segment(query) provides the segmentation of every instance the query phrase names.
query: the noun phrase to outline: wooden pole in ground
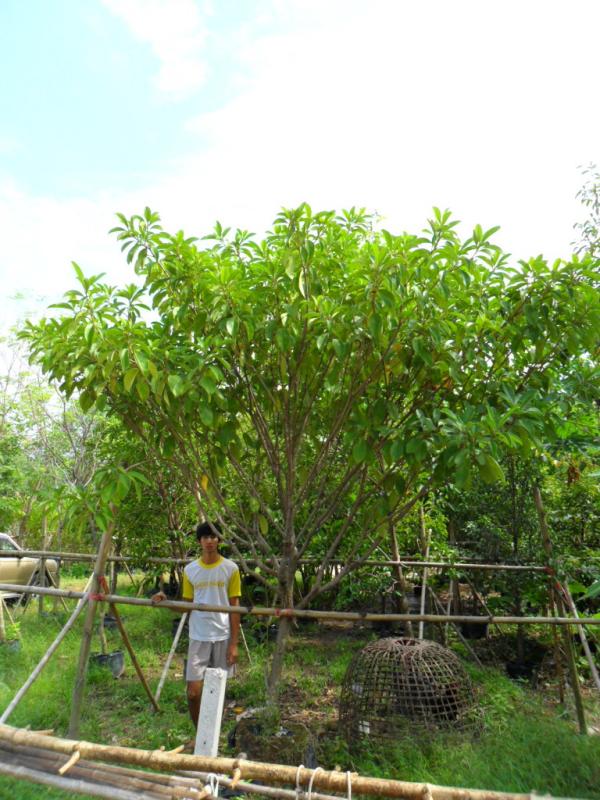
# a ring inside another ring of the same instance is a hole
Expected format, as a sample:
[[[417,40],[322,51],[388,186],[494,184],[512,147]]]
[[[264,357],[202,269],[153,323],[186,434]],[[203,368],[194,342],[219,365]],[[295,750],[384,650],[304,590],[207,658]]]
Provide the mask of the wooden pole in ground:
[[[79,601],[70,618],[45,653],[35,668],[4,711],[0,717],[0,724],[5,722],[42,671],[68,632],[72,627],[87,602],[87,595],[85,595]],[[88,585],[91,581],[91,577]]]
[[[568,625],[563,631],[563,638],[571,681],[580,733],[586,735],[587,728],[579,678],[573,647],[571,630]],[[548,567],[552,569],[551,565],[553,549],[540,490],[538,486],[534,486],[533,491],[534,500],[538,514],[540,528],[544,550],[548,561]],[[553,582],[552,589],[557,609],[560,616],[566,616],[566,612],[562,597]]]
[[[0,594],[0,642],[6,642],[6,633],[5,628],[4,613],[5,603],[4,598],[2,594]]]
[[[112,542],[112,535],[114,528],[114,520],[112,520],[103,534],[99,547],[91,582],[91,590],[85,618],[75,683],[73,688],[71,712],[69,726],[69,736],[78,736],[85,680],[88,664],[95,616],[97,605],[97,600],[94,596],[98,596],[100,589],[100,582],[103,575]]]

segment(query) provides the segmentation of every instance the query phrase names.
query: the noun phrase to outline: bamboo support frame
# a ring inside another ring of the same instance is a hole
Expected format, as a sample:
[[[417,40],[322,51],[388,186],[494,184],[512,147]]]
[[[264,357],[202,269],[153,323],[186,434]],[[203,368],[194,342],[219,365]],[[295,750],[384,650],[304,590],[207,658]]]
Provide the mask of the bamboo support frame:
[[[567,663],[569,670],[580,734],[584,735],[588,733],[576,661],[574,654],[570,626],[563,630],[563,640],[567,657]],[[538,486],[534,486],[533,491],[534,502],[537,510],[543,546],[549,563],[551,562],[553,549],[540,490]],[[565,617],[565,607],[558,583],[554,581],[551,586],[558,613]]]
[[[87,592],[83,596],[79,601],[71,616],[45,653],[26,681],[6,708],[0,717],[0,723],[4,724],[13,711],[47,664],[51,657],[74,624],[87,602],[88,598]],[[88,582],[88,586],[91,581],[91,577]]]
[[[198,771],[233,775],[238,768],[245,780],[260,780],[277,785],[308,786],[347,795],[348,780],[346,773],[342,772],[257,762],[236,758],[226,758],[167,753],[159,750],[150,751],[118,746],[109,746],[82,741],[66,740],[0,724],[0,740],[19,746],[23,745],[43,748],[69,756],[78,749],[84,759],[135,765],[164,772],[185,771]],[[375,778],[352,774],[352,793],[358,794],[405,798],[409,800],[421,800],[428,795],[434,800],[530,800],[530,793],[510,793],[439,786],[431,784]]]
[[[343,620],[353,622],[380,622],[384,621],[417,622],[421,620],[440,624],[462,622],[467,623],[509,625],[519,624],[530,625],[549,625],[566,626],[573,625],[600,626],[600,617],[582,617],[575,619],[571,617],[535,616],[524,617],[487,615],[483,616],[432,614],[406,614],[326,611],[295,609],[285,609],[270,607],[205,605],[183,601],[166,600],[156,604],[149,599],[115,595],[102,595],[102,600],[110,603],[172,609],[179,611],[189,611],[196,610],[256,616],[335,620]],[[0,591],[21,592],[32,594],[42,591],[39,587],[27,587],[11,584],[0,583]],[[47,595],[59,594],[69,599],[80,599],[84,593],[77,591],[52,589],[47,587],[42,590]]]
[[[593,655],[590,649],[584,626],[579,626],[577,630],[591,673],[595,685],[600,693],[600,676],[596,667]],[[575,618],[578,619],[579,615],[574,601],[570,591],[567,585],[561,585],[568,607]]]
[[[74,736],[78,733],[86,674],[88,665],[94,621],[96,612],[101,582],[104,572],[106,561],[112,542],[112,533],[114,529],[114,520],[108,526],[104,532],[99,546],[92,576],[91,589],[82,636],[76,678],[72,696],[71,712],[69,726],[69,735]],[[38,591],[48,591],[39,588]]]

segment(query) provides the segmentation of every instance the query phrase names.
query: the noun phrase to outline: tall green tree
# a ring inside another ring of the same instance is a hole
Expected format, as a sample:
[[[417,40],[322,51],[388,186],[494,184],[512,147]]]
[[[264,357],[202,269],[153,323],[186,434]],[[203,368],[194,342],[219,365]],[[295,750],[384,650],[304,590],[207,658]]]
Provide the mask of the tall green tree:
[[[96,406],[118,416],[156,456],[177,468],[196,500],[199,513],[225,524],[235,554],[247,568],[250,556],[258,562],[260,580],[276,580],[280,605],[292,606],[294,577],[300,557],[318,551],[321,560],[311,587],[297,603],[301,608],[334,585],[371,552],[373,539],[381,538],[434,486],[450,482],[466,487],[474,469],[490,482],[503,478],[498,455],[505,446],[524,453],[553,431],[558,404],[569,404],[569,397],[556,394],[556,380],[574,360],[594,348],[600,323],[596,264],[589,256],[550,264],[540,257],[513,266],[491,239],[494,231],[476,226],[471,237],[461,242],[449,213],[436,210],[422,236],[375,230],[364,211],[315,213],[306,205],[281,212],[265,240],[217,225],[203,248],[180,232],[170,235],[150,209],[129,219],[121,215],[115,232],[144,286],[113,287],[75,267],[79,286],[65,295],[62,316],[27,325],[22,335],[30,344],[32,357],[68,397],[78,392],[83,410]],[[272,694],[277,686],[289,623],[282,619],[270,682]],[[337,573],[328,570],[332,558],[342,556],[347,563]]]

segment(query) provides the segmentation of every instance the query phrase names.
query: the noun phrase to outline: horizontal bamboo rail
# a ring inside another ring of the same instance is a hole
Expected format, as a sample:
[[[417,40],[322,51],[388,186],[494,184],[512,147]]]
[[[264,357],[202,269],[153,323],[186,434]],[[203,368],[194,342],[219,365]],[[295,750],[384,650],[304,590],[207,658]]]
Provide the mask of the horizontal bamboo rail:
[[[408,559],[406,560],[371,560],[359,562],[349,562],[357,567],[382,566],[398,566],[414,568],[459,569],[467,570],[535,571],[542,572],[547,569],[543,566],[528,564],[503,564],[468,562],[443,562]],[[41,558],[53,558],[57,560],[70,561],[95,562],[96,554],[90,554],[70,552],[56,552],[41,550],[21,550],[19,551],[0,551],[0,558],[30,557]],[[190,562],[190,558],[157,557],[153,556],[138,558],[130,556],[109,556],[106,561],[118,563],[135,563],[165,565],[170,564],[184,565]],[[299,564],[321,563],[321,559],[313,558],[305,558],[299,560]],[[344,559],[330,559],[329,564],[348,564]],[[256,563],[256,559],[247,559],[247,563]],[[267,559],[266,563],[272,565],[274,559]]]
[[[159,771],[172,773],[177,770],[206,772],[233,775],[238,769],[243,779],[261,780],[271,784],[305,787],[310,784],[313,788],[348,794],[348,778],[346,772],[319,770],[230,758],[210,757],[136,749],[118,746],[110,746],[82,741],[62,739],[0,724],[0,739],[15,744],[43,748],[68,755],[78,752],[83,759],[136,765]],[[432,784],[366,777],[352,772],[351,779],[352,794],[373,795],[420,800],[429,797],[433,800],[529,800],[533,797],[528,793],[510,793],[439,786]]]
[[[375,622],[396,621],[400,622],[463,623],[511,625],[583,625],[600,626],[600,617],[581,617],[577,619],[570,617],[536,617],[496,616],[492,615],[478,616],[434,614],[406,614],[327,611],[265,607],[228,606],[200,604],[183,601],[166,600],[156,604],[148,599],[118,595],[106,594],[96,596],[101,600],[109,603],[171,609],[183,612],[195,610],[267,617],[291,617],[309,619],[341,620],[355,622],[370,621]],[[81,599],[85,593],[71,590],[59,590],[46,587],[24,586],[0,583],[0,592],[4,591],[59,596],[71,599]]]
[[[209,779],[210,773],[189,771],[175,776],[79,759],[75,765],[67,771],[69,777],[92,781],[96,783],[115,785],[122,789],[130,789],[138,793],[135,798],[155,796],[168,800],[180,797],[186,800],[198,800],[202,790]],[[45,773],[51,772],[55,773],[68,762],[66,755],[43,749],[24,746],[15,746],[5,742],[0,742],[0,762],[16,764]],[[282,800],[299,800],[295,791],[282,788],[249,783],[224,777],[220,774],[217,778],[220,785],[229,788],[233,786],[238,792],[278,798]],[[340,800],[336,795],[328,795],[311,791],[312,800]]]

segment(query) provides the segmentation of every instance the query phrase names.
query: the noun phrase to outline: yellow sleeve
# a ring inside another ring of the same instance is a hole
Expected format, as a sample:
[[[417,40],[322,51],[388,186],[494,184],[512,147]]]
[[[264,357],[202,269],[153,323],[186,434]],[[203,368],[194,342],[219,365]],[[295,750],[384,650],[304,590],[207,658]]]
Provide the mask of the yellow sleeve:
[[[182,599],[188,601],[192,601],[194,597],[194,589],[185,572],[184,572],[183,576],[182,593]]]
[[[239,569],[236,569],[232,574],[229,581],[228,590],[228,596],[229,598],[241,596],[241,582]]]

